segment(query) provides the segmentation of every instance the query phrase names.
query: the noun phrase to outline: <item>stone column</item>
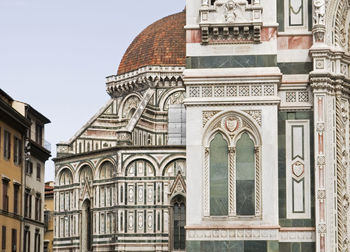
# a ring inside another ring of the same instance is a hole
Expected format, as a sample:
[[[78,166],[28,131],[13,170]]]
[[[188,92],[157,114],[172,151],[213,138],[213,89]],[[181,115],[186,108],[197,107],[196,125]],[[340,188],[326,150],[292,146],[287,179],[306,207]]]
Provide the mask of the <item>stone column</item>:
[[[335,212],[333,208],[334,204],[334,167],[334,159],[335,147],[333,143],[333,133],[335,129],[333,126],[335,110],[333,112],[334,98],[327,89],[327,83],[313,83],[314,93],[314,123],[315,127],[314,131],[315,147],[314,145],[315,155],[315,193],[316,197],[315,208],[316,238],[316,251],[320,252],[335,251],[331,249],[335,243],[334,231],[335,223],[334,217]]]

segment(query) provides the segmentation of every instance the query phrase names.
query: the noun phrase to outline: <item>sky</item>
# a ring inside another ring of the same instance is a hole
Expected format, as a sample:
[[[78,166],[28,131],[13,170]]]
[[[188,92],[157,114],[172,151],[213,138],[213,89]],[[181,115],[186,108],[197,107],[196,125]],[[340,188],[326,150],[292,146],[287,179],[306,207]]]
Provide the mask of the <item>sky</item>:
[[[45,139],[51,143],[52,157],[56,156],[55,145],[59,142],[68,140],[110,99],[106,92],[105,77],[116,74],[119,63],[128,46],[137,35],[150,24],[163,17],[183,10],[185,6],[185,0],[137,0],[132,1],[110,0],[0,0],[0,87],[14,99],[28,103],[51,120],[50,124],[46,125]],[[50,159],[46,164],[45,181],[54,180],[54,164]]]

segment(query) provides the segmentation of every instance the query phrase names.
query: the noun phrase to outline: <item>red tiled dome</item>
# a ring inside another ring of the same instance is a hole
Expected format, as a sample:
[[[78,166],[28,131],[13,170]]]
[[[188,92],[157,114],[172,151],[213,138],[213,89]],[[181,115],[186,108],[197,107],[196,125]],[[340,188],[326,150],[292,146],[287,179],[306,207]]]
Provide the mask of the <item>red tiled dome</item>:
[[[149,26],[138,35],[127,49],[119,65],[118,74],[119,75],[136,70],[141,67],[149,65],[166,66],[185,66],[186,49],[185,32],[184,27],[186,22],[185,19],[185,11],[169,16],[157,21]]]

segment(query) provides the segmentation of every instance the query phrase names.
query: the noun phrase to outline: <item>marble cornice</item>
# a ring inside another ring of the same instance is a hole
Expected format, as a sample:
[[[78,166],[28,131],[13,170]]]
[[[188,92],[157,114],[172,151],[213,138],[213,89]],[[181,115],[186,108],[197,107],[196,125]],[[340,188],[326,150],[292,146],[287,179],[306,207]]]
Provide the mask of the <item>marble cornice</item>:
[[[170,87],[183,86],[182,74],[186,67],[176,66],[163,67],[159,66],[146,66],[138,69],[134,71],[120,75],[114,75],[106,77],[107,93],[112,97],[120,97],[132,92],[148,89],[146,88],[150,87]]]

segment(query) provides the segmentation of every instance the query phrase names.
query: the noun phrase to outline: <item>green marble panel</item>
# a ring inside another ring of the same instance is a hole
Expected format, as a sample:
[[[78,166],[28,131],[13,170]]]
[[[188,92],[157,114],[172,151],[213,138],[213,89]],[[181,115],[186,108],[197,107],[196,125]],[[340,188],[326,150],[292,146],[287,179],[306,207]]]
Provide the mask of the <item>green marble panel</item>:
[[[265,241],[244,241],[244,252],[260,252],[267,251],[267,242]]]
[[[299,243],[292,243],[291,246],[291,252],[301,252],[301,244]]]
[[[189,252],[196,252],[201,251],[201,242],[199,241],[187,241],[186,244],[186,251]]]
[[[276,1],[277,5],[277,21],[279,24],[278,31],[283,32],[285,28],[284,23],[284,1],[280,0],[278,0]]]
[[[189,69],[218,68],[235,68],[258,67],[273,67],[277,66],[277,55],[242,55],[238,56],[215,56],[187,57],[186,62],[186,67]]]
[[[312,242],[307,242],[309,243],[301,243],[301,251],[303,252],[316,251],[316,244]]]
[[[277,252],[279,247],[278,241],[245,241],[239,240],[241,241],[187,241],[186,248],[186,252]]]
[[[253,180],[237,180],[236,183],[236,209],[237,215],[245,216],[246,215],[254,215],[255,213],[255,181]]]
[[[279,252],[279,242],[277,241],[267,241],[267,252]]]
[[[308,0],[308,30],[311,31],[312,31],[312,25],[313,27],[312,18],[312,0]]]
[[[210,215],[215,216],[223,216],[228,215],[228,145],[226,141],[219,132],[210,143]]]
[[[278,63],[277,65],[280,69],[283,74],[306,74],[310,73],[313,69],[313,63],[311,62],[290,62],[286,63]]]
[[[282,252],[290,252],[291,250],[291,243],[279,243],[279,251]]]

